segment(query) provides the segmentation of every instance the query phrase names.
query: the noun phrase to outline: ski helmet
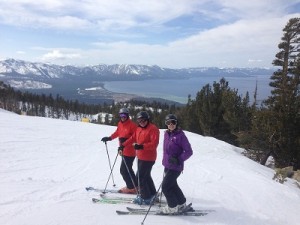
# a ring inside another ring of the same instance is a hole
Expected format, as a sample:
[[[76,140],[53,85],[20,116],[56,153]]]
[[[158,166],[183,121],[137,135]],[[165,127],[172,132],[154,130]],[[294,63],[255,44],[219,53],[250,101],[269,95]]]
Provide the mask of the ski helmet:
[[[119,110],[119,114],[129,114],[129,112],[128,108],[122,108]]]
[[[177,118],[174,114],[170,114],[166,116],[165,119],[165,125],[167,126],[171,123],[177,126],[178,122]]]
[[[149,120],[150,118],[149,114],[145,111],[142,111],[138,113],[137,112],[136,119],[144,119]]]
[[[172,120],[176,120],[177,122],[177,117],[173,114],[169,114],[165,117],[165,121]]]

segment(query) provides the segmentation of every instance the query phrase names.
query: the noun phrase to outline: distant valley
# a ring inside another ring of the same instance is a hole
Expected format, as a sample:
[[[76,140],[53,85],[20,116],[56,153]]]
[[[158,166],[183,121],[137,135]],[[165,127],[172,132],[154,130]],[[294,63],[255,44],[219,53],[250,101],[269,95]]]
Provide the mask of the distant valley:
[[[126,93],[121,90],[107,90],[104,86],[105,82],[122,81],[140,81],[163,80],[182,80],[212,76],[213,77],[231,77],[242,78],[260,75],[270,76],[274,72],[274,68],[222,68],[210,67],[188,68],[177,69],[163,68],[157,66],[139,65],[108,65],[102,64],[91,66],[86,66],[82,67],[76,66],[64,66],[44,63],[30,62],[12,59],[0,61],[0,79],[14,88],[36,93],[52,94],[54,96],[58,94],[67,99],[88,103],[100,104],[105,102],[110,103],[113,101],[124,101],[135,98],[151,99],[155,99],[159,101],[165,101],[163,95],[157,98],[141,96],[138,94]]]

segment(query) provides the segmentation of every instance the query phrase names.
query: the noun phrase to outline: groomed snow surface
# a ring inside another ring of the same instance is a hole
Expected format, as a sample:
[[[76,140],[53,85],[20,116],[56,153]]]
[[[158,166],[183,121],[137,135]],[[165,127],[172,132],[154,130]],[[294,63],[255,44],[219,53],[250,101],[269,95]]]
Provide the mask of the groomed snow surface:
[[[127,204],[93,204],[91,199],[99,194],[95,192],[87,192],[84,187],[89,186],[104,188],[110,172],[105,145],[100,141],[102,137],[109,135],[114,131],[116,127],[79,122],[17,115],[0,109],[0,225],[119,225],[124,224],[129,225],[140,224],[145,217],[140,215],[121,216],[116,214],[115,210],[124,210]],[[184,171],[178,181],[189,202],[193,202],[193,207],[197,209],[209,209],[216,210],[203,217],[178,217],[149,215],[143,223],[160,225],[167,224],[177,225],[190,224],[221,225],[300,225],[300,189],[295,185],[295,181],[289,179],[283,185],[273,180],[274,171],[255,162],[243,156],[240,149],[211,137],[206,137],[185,131],[194,151],[194,155],[186,162]],[[158,148],[158,157],[152,173],[157,189],[161,183],[163,175],[163,168],[161,164],[162,152],[162,139],[164,130],[160,130],[160,142]],[[119,169],[121,158],[118,156],[113,174],[117,190],[125,185],[119,173]],[[117,153],[118,142],[115,140],[107,143],[110,158],[112,165]],[[111,179],[107,188],[114,188]]]

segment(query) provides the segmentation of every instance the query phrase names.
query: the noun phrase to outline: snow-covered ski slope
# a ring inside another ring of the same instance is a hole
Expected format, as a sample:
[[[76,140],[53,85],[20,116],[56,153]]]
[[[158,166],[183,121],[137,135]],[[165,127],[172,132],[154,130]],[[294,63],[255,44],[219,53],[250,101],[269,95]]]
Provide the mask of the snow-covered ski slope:
[[[116,127],[53,119],[17,115],[0,109],[0,225],[100,225],[142,224],[143,216],[135,215],[125,217],[116,215],[116,210],[124,210],[128,204],[95,204],[90,200],[100,194],[92,191],[87,192],[84,187],[91,186],[104,189],[110,171],[105,146],[100,140],[104,136],[110,135]],[[208,209],[216,211],[202,217],[161,217],[149,215],[144,224],[162,224],[182,225],[189,224],[222,225],[300,225],[300,189],[296,187],[293,180],[288,180],[284,185],[272,180],[274,173],[271,169],[260,165],[248,159],[240,154],[241,149],[210,137],[204,137],[190,132],[186,132],[194,151],[194,155],[186,162],[184,171],[178,181],[187,198],[188,202],[192,202],[195,209]],[[157,189],[161,182],[163,174],[163,168],[161,164],[162,150],[162,139],[164,130],[160,130],[161,137],[158,149],[158,157],[152,173]],[[123,187],[124,183],[119,173],[120,157],[118,157],[114,171],[114,178],[117,188]],[[108,142],[108,148],[112,165],[117,153],[117,140]],[[109,182],[108,188],[112,188],[113,183]]]

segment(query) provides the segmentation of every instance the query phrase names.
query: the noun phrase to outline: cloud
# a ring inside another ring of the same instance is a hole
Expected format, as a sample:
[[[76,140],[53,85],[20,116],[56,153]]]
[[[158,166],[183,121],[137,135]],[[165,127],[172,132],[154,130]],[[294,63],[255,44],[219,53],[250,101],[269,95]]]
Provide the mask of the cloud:
[[[0,1],[0,28],[8,27],[12,30],[16,27],[16,34],[11,35],[16,42],[9,45],[18,49],[29,48],[33,45],[38,45],[48,52],[42,55],[38,49],[31,48],[32,52],[26,51],[26,56],[35,54],[35,58],[46,60],[93,64],[102,63],[113,64],[117,63],[130,64],[154,64],[166,67],[220,66],[247,65],[270,65],[276,52],[282,34],[282,30],[290,17],[299,17],[300,13],[292,14],[288,10],[298,11],[293,8],[300,0],[291,0],[287,1],[277,0],[268,1],[254,0],[250,2],[245,0],[153,0],[149,1],[143,0],[87,0],[83,1],[67,0],[46,0],[42,1],[24,0],[12,0],[8,1]],[[3,36],[7,36],[5,32]]]
[[[239,20],[258,18],[279,17],[285,14],[288,7],[299,2],[295,0],[284,1],[280,0],[273,0],[271,5],[269,1],[254,0],[250,1],[240,0],[177,0],[175,4],[173,0],[150,0],[152,1],[138,0],[134,1],[128,0],[90,0],[86,1],[64,0],[65,1],[53,0],[36,1],[30,0],[10,0],[10,1],[0,1],[0,20],[2,24],[32,28],[55,29],[62,30],[66,29],[76,31],[81,30],[85,30],[92,33],[105,31],[108,32],[119,31],[131,29],[143,29],[160,30],[163,28],[168,29],[173,26],[172,22],[184,17],[190,17],[189,23],[195,23],[196,26],[202,21],[214,22],[220,24],[227,24]],[[177,25],[180,29],[184,29],[184,25]]]
[[[54,50],[51,52],[47,53],[43,55],[42,60],[44,61],[48,61],[63,60],[76,59],[80,58],[80,54],[76,53],[64,53],[59,50]]]
[[[154,0],[150,1],[140,0],[133,1],[129,0],[105,0],[83,1],[66,0],[62,1],[56,0],[35,1],[31,0],[10,0],[10,1],[0,1],[0,17],[3,24],[8,24],[17,26],[36,27],[44,27],[48,26],[59,29],[84,29],[91,30],[98,29],[99,31],[108,30],[121,30],[142,27],[152,27],[167,26],[167,23],[184,16],[190,16],[195,19],[216,20],[222,21],[226,23],[235,19],[248,19],[273,15],[280,16],[288,6],[296,3],[298,1],[292,0],[283,3],[282,0],[273,0],[272,3],[259,0],[246,1],[234,0],[179,0],[175,3],[171,0]]]
[[[16,52],[18,55],[22,55],[27,54],[23,51],[20,50]]]
[[[59,29],[63,28],[76,29],[91,29],[108,30],[125,29],[142,26],[150,26],[154,24],[161,24],[177,17],[191,12],[197,1],[190,0],[184,1],[179,1],[175,4],[170,0],[163,1],[155,0],[151,1],[107,0],[83,1],[74,1],[69,0],[61,1],[49,0],[40,2],[27,0],[28,1],[12,0],[8,2],[0,2],[0,16],[2,23],[16,26],[37,27],[51,26]]]
[[[260,59],[249,59],[248,61],[249,63],[262,62],[262,60]]]
[[[225,61],[229,67],[237,63],[244,66],[249,65],[249,63],[259,65],[263,63],[270,65],[274,57],[277,50],[277,45],[280,41],[282,33],[282,29],[289,18],[285,17],[283,18],[272,18],[261,21],[259,20],[242,20],[234,23],[221,26],[208,30],[201,31],[195,35],[170,42],[164,45],[160,44],[151,45],[147,44],[133,44],[126,42],[94,43],[98,55],[103,59],[113,58],[127,64],[129,59],[133,63],[141,63],[145,61],[155,64],[158,62],[164,65],[175,65],[182,67],[187,64],[191,66],[204,65],[224,65]],[[249,61],[249,59],[259,59],[255,61]],[[277,23],[276,27],[269,25]],[[267,53],[263,49],[268,49]]]
[[[75,49],[69,50],[72,54],[64,54],[60,51],[53,51],[43,56],[44,60],[54,60],[61,58],[72,63],[84,59],[86,63],[93,64],[105,63],[108,64],[141,64],[158,65],[163,67],[178,68],[187,67],[208,66],[231,67],[238,65],[241,67],[254,66],[272,66],[272,62],[278,49],[277,46],[282,35],[282,29],[288,20],[288,16],[281,18],[272,18],[261,21],[259,20],[242,20],[234,23],[221,26],[212,29],[201,31],[194,35],[164,44],[130,43],[126,41],[104,42],[96,42],[92,43],[92,47],[88,49]],[[270,26],[270,24],[277,24],[279,27]],[[69,49],[64,49],[64,53]]]

